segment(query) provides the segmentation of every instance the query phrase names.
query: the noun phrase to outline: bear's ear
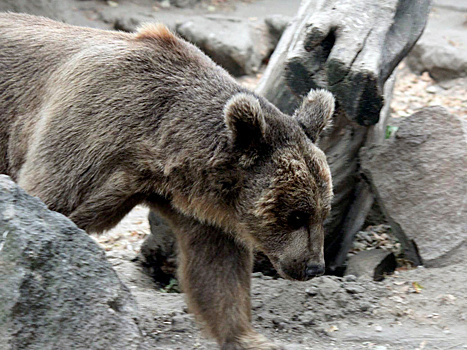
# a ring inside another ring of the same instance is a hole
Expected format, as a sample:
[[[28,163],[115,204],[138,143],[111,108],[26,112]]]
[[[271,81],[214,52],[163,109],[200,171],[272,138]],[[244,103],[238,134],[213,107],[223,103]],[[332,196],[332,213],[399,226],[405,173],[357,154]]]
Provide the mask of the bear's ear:
[[[252,95],[244,93],[238,93],[228,100],[224,108],[224,114],[225,122],[232,135],[233,142],[238,146],[244,148],[248,148],[263,139],[267,126],[260,104],[257,98]]]
[[[304,99],[300,107],[295,111],[294,115],[306,134],[311,140],[312,142],[316,142],[320,134],[325,128],[331,124],[331,118],[334,112],[335,101],[333,95],[329,92],[325,90],[311,90]]]

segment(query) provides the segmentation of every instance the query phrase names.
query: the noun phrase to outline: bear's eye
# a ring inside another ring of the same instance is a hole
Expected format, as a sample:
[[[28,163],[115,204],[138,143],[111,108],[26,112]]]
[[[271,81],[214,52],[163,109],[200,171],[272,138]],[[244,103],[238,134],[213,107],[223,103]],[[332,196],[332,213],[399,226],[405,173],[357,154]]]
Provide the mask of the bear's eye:
[[[310,215],[310,214],[303,212],[299,211],[295,211],[290,214],[288,218],[288,222],[291,228],[297,230],[295,229],[299,229],[303,227],[307,227],[309,225]]]

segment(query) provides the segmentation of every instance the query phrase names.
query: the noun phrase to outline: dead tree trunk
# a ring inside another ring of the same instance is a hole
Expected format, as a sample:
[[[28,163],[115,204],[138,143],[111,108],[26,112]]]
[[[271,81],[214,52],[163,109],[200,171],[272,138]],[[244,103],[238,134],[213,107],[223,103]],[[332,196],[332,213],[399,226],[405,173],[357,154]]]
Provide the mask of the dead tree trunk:
[[[319,142],[321,148],[326,152],[333,176],[335,194],[332,213],[327,222],[326,258],[329,269],[335,270],[342,264],[347,253],[349,238],[359,230],[371,206],[371,194],[362,184],[356,192],[359,180],[358,151],[364,143],[379,142],[384,138],[385,126],[393,82],[390,77],[394,69],[410,50],[423,32],[428,16],[431,0],[304,0],[295,19],[283,35],[256,90],[283,111],[290,113],[297,107],[301,97],[307,94],[310,89],[323,88],[334,93],[338,107],[333,128]]]

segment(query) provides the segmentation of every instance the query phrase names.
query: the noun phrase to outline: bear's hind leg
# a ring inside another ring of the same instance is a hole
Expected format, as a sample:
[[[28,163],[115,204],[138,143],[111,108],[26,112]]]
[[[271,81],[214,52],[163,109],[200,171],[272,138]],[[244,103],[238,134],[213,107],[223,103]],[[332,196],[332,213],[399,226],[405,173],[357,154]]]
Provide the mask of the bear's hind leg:
[[[251,249],[237,242],[230,236],[219,229],[184,217],[179,217],[179,220],[173,221],[179,247],[179,277],[184,291],[187,295],[189,307],[205,324],[209,332],[218,342],[224,350],[278,350],[282,348],[271,343],[264,337],[252,330],[251,322],[250,284],[252,265],[252,253]]]

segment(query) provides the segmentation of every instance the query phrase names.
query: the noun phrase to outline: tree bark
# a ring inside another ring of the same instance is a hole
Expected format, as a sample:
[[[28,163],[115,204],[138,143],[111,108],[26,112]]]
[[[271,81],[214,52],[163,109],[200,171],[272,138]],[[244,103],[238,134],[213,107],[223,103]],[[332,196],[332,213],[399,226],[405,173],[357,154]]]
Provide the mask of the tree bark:
[[[359,168],[358,153],[363,144],[378,143],[384,139],[387,118],[389,114],[389,103],[394,79],[389,79],[395,68],[410,50],[421,35],[426,24],[432,0],[303,0],[296,17],[284,33],[256,90],[284,112],[291,114],[310,89],[323,88],[331,91],[335,96],[338,108],[334,117],[334,127],[321,137],[319,145],[326,153],[333,177],[334,193],[333,210],[326,223],[327,236],[325,253],[327,265],[332,272],[339,268],[348,249],[348,244],[341,244],[349,241],[360,227],[352,223],[356,219],[363,223],[362,215],[354,206],[371,201],[369,191],[355,191],[359,180]]]

